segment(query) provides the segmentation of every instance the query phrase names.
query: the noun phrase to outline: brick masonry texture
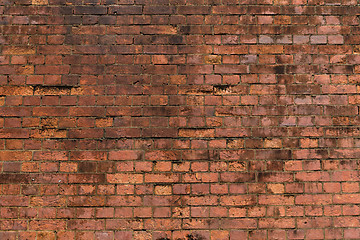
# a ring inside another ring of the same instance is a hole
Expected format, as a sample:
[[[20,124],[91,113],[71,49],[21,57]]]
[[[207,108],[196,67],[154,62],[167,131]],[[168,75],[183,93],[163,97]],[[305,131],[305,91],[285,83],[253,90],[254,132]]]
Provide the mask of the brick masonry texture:
[[[314,239],[360,239],[360,191],[359,187],[360,135],[359,105],[360,101],[360,1],[353,0],[0,0],[0,240],[44,239],[55,240],[171,240]]]

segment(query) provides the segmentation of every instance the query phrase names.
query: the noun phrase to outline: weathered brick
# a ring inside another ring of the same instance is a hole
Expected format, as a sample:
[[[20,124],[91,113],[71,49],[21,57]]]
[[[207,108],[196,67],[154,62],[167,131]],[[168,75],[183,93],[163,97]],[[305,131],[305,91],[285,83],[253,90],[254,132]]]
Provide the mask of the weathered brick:
[[[7,95],[5,96],[12,95],[20,95],[24,96],[29,95],[33,95],[33,91],[34,91],[33,87],[29,86],[4,86],[0,87],[0,95]]]
[[[179,180],[179,175],[177,174],[145,174],[145,182],[159,182],[163,183],[174,182],[178,182]]]
[[[64,198],[66,197],[54,196],[48,196],[44,197],[32,197],[30,200],[31,207],[32,206],[46,206],[61,207],[65,206],[66,199]]]
[[[141,159],[143,154],[142,153],[141,151],[140,151],[123,150],[119,151],[110,151],[108,157],[109,160],[139,160]]]
[[[108,174],[107,177],[107,181],[110,183],[125,183],[138,184],[143,182],[143,176],[140,174]]]
[[[221,205],[230,206],[244,206],[251,205],[249,206],[256,204],[256,199],[252,196],[223,196],[225,197],[221,197],[220,202],[221,200]]]
[[[32,159],[32,152],[26,151],[4,151],[4,150],[0,152],[0,160],[3,161],[28,161]]]
[[[242,219],[223,219],[220,224],[222,228],[227,229],[238,229],[236,230],[243,229],[255,229],[257,226],[256,220],[249,218],[246,218]]]
[[[199,138],[203,138],[214,137],[214,129],[193,129],[189,128],[187,129],[179,129],[179,137],[184,137]]]
[[[67,130],[55,129],[33,129],[35,130],[31,130],[30,136],[32,137],[30,138],[36,138],[34,139],[41,138],[66,138],[67,136]]]
[[[56,230],[65,230],[66,224],[67,223],[63,220],[31,220],[29,224],[29,229],[34,230]]]
[[[283,46],[279,45],[269,45],[264,46],[250,46],[249,51],[250,54],[280,54],[284,52]]]
[[[29,202],[30,198],[26,196],[22,196],[8,195],[4,195],[0,197],[0,206],[13,206],[11,207],[19,206],[17,207],[24,206],[29,206]]]
[[[105,225],[104,220],[92,220],[86,219],[88,220],[69,220],[68,223],[68,228],[71,230],[103,230]]]
[[[26,129],[0,129],[0,138],[4,139],[7,138],[29,138],[29,131]]]
[[[69,95],[71,90],[71,88],[67,87],[62,87],[44,86],[34,87],[34,95]]]
[[[126,14],[124,15],[133,14],[141,14],[142,12],[142,7],[140,6],[133,6],[127,5],[123,6],[119,5],[121,6],[113,6],[109,7],[108,12],[110,14],[121,15]]]
[[[48,4],[48,0],[32,0],[32,4],[35,5],[44,5]]]
[[[141,206],[142,204],[142,198],[138,196],[109,196],[106,203],[107,206],[127,206],[125,207],[134,206]]]
[[[4,46],[2,50],[2,54],[7,55],[31,55],[36,53],[36,47],[34,46]]]
[[[332,199],[331,195],[325,194],[323,195],[305,195],[297,196],[295,200],[296,205],[297,204],[310,205],[327,205],[332,203]]]
[[[293,205],[294,203],[294,197],[292,196],[284,196],[266,195],[262,195],[264,196],[259,196],[259,204],[263,204],[268,205],[266,204],[273,205]]]
[[[70,0],[65,4],[58,0],[16,0],[10,4],[0,3],[1,56],[0,61],[0,198],[0,239],[220,239],[358,239],[359,192],[358,159],[359,153],[359,77],[360,43],[357,13],[360,8],[356,0],[288,0],[228,1],[208,3],[178,1],[169,3],[144,0]]]
[[[146,34],[177,34],[177,29],[175,27],[166,25],[162,26],[163,25],[157,26],[153,26],[149,25],[151,26],[143,26],[141,30],[141,33]]]

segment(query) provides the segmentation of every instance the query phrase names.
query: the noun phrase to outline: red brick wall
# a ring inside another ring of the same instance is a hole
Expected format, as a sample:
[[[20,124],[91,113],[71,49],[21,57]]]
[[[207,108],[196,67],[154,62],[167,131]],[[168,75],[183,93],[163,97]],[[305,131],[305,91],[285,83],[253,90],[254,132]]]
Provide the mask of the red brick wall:
[[[359,177],[360,141],[359,95],[360,29],[359,21],[360,5],[357,0],[100,0],[0,0],[0,192],[0,239],[119,240],[141,239],[156,240],[327,239],[360,239]]]

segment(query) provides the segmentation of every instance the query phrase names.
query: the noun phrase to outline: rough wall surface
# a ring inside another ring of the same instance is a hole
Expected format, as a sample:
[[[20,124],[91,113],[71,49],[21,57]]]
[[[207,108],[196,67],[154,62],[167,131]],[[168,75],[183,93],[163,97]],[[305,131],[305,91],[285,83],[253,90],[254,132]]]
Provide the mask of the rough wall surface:
[[[0,0],[0,192],[0,239],[111,240],[149,239],[158,240],[326,239],[360,239],[359,203],[360,120],[359,115],[360,93],[360,27],[359,23],[360,3],[355,0],[58,0]]]

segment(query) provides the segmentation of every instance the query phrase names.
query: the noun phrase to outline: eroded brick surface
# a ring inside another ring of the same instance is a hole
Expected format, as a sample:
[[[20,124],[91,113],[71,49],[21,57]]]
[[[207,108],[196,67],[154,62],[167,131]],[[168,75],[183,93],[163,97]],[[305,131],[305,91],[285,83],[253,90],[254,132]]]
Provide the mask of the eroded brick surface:
[[[143,239],[148,240],[333,239],[360,239],[359,205],[360,201],[359,175],[360,141],[359,95],[360,51],[359,2],[355,0],[215,0],[211,1],[73,0],[0,0],[0,239],[117,240]]]

